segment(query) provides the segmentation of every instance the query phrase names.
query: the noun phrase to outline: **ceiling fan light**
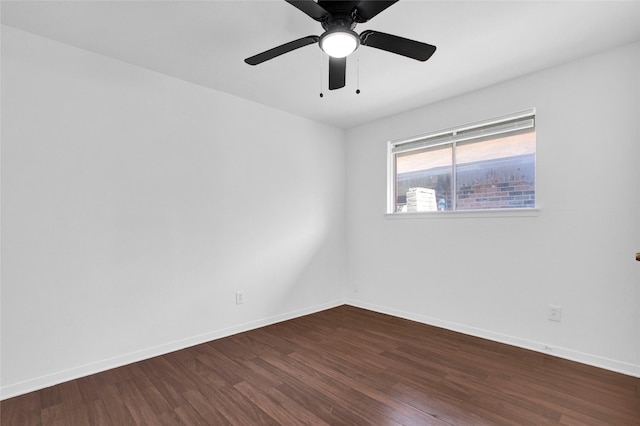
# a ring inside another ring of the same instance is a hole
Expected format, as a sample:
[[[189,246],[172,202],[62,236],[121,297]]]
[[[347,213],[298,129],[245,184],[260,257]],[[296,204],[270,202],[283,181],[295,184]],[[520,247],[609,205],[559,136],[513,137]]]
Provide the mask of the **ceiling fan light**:
[[[323,34],[320,40],[320,46],[322,50],[330,56],[336,58],[343,58],[349,55],[356,50],[359,44],[359,39],[356,33],[350,30],[343,29],[339,30],[333,31],[328,31]]]

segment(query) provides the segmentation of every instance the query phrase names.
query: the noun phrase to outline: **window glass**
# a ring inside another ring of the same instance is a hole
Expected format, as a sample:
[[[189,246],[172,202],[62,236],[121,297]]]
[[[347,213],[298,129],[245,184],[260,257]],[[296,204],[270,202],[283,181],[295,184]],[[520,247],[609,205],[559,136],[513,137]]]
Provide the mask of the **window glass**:
[[[535,207],[535,132],[531,129],[515,135],[497,138],[490,138],[486,140],[456,144],[456,210]]]
[[[397,196],[396,205],[396,212],[412,212],[445,210],[452,202],[452,145],[447,145],[421,149],[400,154],[396,156],[396,192]]]
[[[389,153],[392,166],[390,170],[390,212],[403,213],[462,210],[478,210],[512,208],[534,208],[536,199],[535,188],[535,163],[536,147],[534,110],[438,133],[431,136],[421,137],[389,144]]]

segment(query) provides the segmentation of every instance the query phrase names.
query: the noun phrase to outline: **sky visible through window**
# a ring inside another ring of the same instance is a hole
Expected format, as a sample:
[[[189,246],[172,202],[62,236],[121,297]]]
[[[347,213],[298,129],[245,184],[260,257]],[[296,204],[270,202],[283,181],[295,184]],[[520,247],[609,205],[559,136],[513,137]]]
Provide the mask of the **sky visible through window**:
[[[456,161],[457,165],[474,162],[512,157],[536,153],[535,134],[534,130],[524,133],[486,140],[482,142],[458,143],[456,149]],[[452,152],[450,144],[438,147],[430,148],[418,152],[414,151],[398,154],[396,158],[396,173],[400,174],[446,166],[451,166],[452,160]]]

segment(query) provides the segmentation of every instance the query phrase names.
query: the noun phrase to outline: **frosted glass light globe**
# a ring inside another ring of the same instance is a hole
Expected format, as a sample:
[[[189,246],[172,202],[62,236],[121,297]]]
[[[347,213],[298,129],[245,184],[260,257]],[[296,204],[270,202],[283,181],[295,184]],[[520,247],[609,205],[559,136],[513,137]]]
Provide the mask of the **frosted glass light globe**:
[[[323,35],[320,41],[320,46],[322,50],[330,56],[336,58],[343,58],[349,55],[354,51],[355,51],[359,44],[359,40],[356,33],[352,31],[340,30],[341,31],[328,32]]]

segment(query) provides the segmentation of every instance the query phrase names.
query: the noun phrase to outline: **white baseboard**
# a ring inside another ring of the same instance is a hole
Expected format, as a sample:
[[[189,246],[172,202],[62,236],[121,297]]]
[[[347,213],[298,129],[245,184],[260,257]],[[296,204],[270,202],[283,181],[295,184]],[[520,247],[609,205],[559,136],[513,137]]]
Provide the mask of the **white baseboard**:
[[[91,363],[12,384],[0,387],[0,400],[6,399],[100,372],[158,356],[232,335],[303,316],[345,304],[343,300],[329,302],[250,322],[222,329],[216,330],[202,334],[156,346],[119,356]]]
[[[547,344],[498,333],[457,323],[386,307],[350,299],[346,299],[345,303],[351,306],[357,307],[414,321],[481,338],[523,348],[592,366],[640,378],[640,365],[636,365],[606,358],[565,348],[553,346]]]

